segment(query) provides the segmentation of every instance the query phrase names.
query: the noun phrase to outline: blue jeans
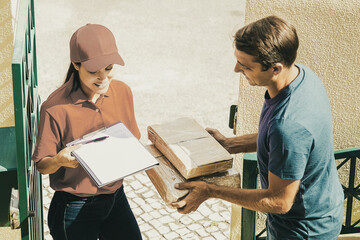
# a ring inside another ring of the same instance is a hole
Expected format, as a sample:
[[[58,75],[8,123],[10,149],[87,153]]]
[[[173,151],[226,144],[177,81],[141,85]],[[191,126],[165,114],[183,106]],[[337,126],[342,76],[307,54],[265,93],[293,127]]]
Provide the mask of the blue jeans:
[[[113,194],[106,194],[89,197],[79,197],[65,192],[57,191],[52,199],[48,215],[48,223],[51,234],[54,240],[94,240],[98,239],[103,240],[116,240],[120,239],[133,240],[140,240],[142,239],[139,227],[128,202],[122,186]]]

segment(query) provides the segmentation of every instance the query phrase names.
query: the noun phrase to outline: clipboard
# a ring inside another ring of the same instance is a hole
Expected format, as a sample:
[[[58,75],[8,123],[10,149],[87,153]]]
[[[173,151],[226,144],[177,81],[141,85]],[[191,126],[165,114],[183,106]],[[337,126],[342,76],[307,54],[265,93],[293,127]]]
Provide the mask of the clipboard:
[[[72,152],[73,156],[78,160],[80,164],[99,188],[144,170],[147,170],[159,164],[157,160],[152,156],[140,142],[128,129],[122,122],[118,122],[108,127],[100,129],[96,131],[86,135],[67,144],[67,147],[79,144],[83,145]]]

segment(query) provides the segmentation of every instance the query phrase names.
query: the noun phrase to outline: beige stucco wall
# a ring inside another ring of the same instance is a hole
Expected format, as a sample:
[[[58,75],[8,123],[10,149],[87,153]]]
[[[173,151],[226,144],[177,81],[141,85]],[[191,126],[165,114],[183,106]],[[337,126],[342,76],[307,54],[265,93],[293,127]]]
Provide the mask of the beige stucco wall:
[[[0,128],[14,126],[14,111],[13,98],[12,79],[11,66],[13,47],[13,28],[12,17],[11,4],[15,1],[4,0],[0,0]]]
[[[247,0],[245,16],[245,24],[269,15],[276,15],[285,19],[290,22],[296,27],[300,41],[300,46],[297,61],[308,66],[315,71],[322,80],[328,92],[333,114],[334,136],[335,149],[340,149],[360,146],[360,60],[360,0],[296,0],[281,0],[275,1]],[[237,131],[239,135],[257,131],[259,117],[263,101],[264,88],[258,87],[251,87],[245,79],[241,77],[239,89],[239,103]],[[233,211],[232,219],[240,217],[239,211]],[[232,226],[233,235],[240,230]]]
[[[320,0],[285,0],[273,1],[247,0],[245,23],[249,23],[253,21],[269,15],[276,15],[285,19],[290,22],[296,27],[300,41],[300,45],[297,62],[305,64],[315,71],[325,84],[332,108],[333,116],[335,149],[360,146],[360,48],[360,1],[356,0]],[[259,115],[263,100],[264,88],[256,88],[249,86],[245,79],[241,79],[239,91],[239,110],[238,133],[242,133],[256,131]]]

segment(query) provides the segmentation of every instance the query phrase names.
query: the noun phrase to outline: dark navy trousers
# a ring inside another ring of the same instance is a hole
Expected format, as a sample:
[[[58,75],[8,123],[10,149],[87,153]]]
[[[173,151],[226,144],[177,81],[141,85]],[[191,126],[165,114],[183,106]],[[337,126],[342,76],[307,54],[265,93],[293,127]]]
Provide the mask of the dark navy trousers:
[[[142,239],[139,227],[128,202],[122,186],[122,187],[112,194],[106,194],[89,197],[80,197],[64,192],[56,191],[52,199],[48,215],[48,225],[52,236],[54,240],[94,240],[98,239],[103,240],[140,240]]]

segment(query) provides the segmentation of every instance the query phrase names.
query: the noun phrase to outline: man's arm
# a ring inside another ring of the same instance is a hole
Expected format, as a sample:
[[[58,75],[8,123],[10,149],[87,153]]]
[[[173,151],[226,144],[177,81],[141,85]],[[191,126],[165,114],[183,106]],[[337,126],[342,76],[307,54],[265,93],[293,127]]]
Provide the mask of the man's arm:
[[[177,189],[191,189],[190,193],[181,201],[170,204],[174,207],[178,208],[178,212],[185,214],[194,211],[199,207],[201,203],[209,198],[219,198],[252,210],[257,211],[270,213],[283,214],[289,211],[292,206],[300,184],[300,180],[292,181],[294,180],[284,180],[269,172],[269,189],[242,189],[219,186],[199,181],[195,182],[180,183]]]
[[[218,130],[209,128],[206,128],[207,131],[225,148],[229,153],[233,154],[247,152],[255,152],[257,148],[257,138],[258,134],[257,133],[253,134],[247,134],[245,135],[228,138],[222,135]]]

